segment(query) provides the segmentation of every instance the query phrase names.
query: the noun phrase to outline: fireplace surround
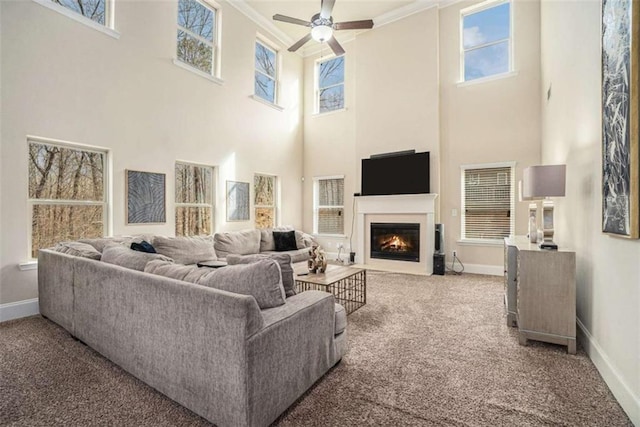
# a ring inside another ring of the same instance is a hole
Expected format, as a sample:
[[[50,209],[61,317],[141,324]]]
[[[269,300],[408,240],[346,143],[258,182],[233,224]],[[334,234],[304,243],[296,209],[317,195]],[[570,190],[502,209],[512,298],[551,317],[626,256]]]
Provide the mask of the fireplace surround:
[[[383,270],[431,275],[433,270],[433,261],[435,230],[435,200],[438,194],[428,194],[361,196],[356,198],[356,244],[355,248],[356,256],[356,262],[366,267],[375,268]],[[372,258],[370,253],[371,233],[370,227],[371,223],[383,223],[415,223],[420,224],[420,245],[418,262],[394,259],[388,259]]]

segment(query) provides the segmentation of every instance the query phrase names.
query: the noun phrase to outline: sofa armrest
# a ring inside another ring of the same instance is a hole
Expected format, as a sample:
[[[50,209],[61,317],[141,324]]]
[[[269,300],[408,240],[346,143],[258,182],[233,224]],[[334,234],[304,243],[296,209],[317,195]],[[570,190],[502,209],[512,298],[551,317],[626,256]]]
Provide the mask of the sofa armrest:
[[[266,326],[256,334],[248,339],[248,385],[251,425],[269,425],[294,402],[342,357],[334,337],[335,325],[335,306],[333,294],[319,291],[307,291],[289,298],[283,306],[262,311]]]

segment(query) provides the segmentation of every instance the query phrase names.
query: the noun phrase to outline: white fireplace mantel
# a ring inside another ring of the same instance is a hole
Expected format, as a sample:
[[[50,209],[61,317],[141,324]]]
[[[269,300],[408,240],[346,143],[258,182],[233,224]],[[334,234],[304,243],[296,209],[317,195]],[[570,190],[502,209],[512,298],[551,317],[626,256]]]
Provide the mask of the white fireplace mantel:
[[[368,231],[367,226],[367,217],[377,215],[398,215],[401,219],[401,215],[410,215],[420,217],[425,228],[420,230],[421,245],[427,250],[422,250],[421,260],[418,265],[413,264],[402,261],[388,261],[387,265],[396,266],[397,271],[402,271],[410,267],[415,271],[417,266],[420,273],[431,275],[433,268],[435,213],[435,200],[438,195],[432,193],[428,194],[393,195],[373,196],[361,196],[356,198],[357,231],[356,262],[371,267],[373,263],[367,255],[370,248],[367,242]]]

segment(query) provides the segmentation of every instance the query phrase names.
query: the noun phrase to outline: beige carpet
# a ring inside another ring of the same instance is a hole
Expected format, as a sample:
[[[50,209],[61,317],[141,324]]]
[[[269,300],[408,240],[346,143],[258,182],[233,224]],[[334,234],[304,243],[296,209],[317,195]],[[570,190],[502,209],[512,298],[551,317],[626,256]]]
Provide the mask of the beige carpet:
[[[350,350],[341,363],[323,378],[275,423],[281,426],[419,425],[424,426],[558,426],[632,426],[581,347],[575,356],[566,354],[565,347],[539,343],[518,346],[516,330],[506,326],[502,304],[502,282],[500,278],[474,275],[425,277],[369,271],[367,305],[349,316]],[[208,425],[206,421],[146,386],[68,335],[65,331],[40,316],[0,324],[0,425],[20,426],[57,425],[195,426]]]

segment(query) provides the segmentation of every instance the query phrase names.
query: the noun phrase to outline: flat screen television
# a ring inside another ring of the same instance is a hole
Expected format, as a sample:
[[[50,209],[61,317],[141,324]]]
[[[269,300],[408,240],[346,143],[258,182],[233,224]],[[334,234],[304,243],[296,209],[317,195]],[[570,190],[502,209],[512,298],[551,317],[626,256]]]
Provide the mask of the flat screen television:
[[[425,194],[430,192],[430,171],[429,152],[381,155],[366,159],[362,159],[362,185],[361,194],[365,196],[403,194]]]

